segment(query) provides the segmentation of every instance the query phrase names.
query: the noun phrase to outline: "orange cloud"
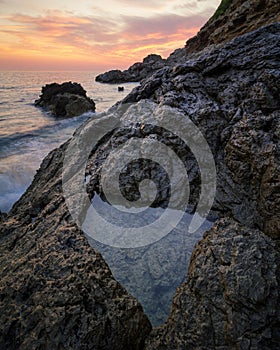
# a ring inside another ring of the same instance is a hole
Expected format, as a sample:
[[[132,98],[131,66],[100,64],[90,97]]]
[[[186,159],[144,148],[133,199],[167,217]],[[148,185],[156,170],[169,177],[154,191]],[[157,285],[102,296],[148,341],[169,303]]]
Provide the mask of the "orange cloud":
[[[208,14],[204,13],[189,17],[180,16],[175,14],[161,15],[150,17],[121,16],[114,18],[102,18],[98,16],[75,16],[70,13],[64,13],[60,11],[49,11],[43,16],[31,16],[19,14],[5,18],[5,24],[0,27],[0,38],[2,45],[0,52],[0,69],[80,69],[100,69],[117,67],[124,68],[136,61],[140,60],[149,53],[156,52],[166,56],[175,49],[183,46],[185,41],[196,33],[201,25],[207,20]]]

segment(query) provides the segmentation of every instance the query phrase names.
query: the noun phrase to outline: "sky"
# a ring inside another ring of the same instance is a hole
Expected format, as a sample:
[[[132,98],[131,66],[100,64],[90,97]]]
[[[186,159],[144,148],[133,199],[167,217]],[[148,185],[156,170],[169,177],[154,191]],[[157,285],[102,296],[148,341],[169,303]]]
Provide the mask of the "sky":
[[[135,62],[140,61],[150,53],[156,53],[166,57],[177,48],[183,47],[187,39],[195,35],[203,24],[210,18],[219,4],[220,0],[93,0],[49,0],[45,1],[31,0],[0,0],[0,70],[101,70],[119,68],[123,70]]]

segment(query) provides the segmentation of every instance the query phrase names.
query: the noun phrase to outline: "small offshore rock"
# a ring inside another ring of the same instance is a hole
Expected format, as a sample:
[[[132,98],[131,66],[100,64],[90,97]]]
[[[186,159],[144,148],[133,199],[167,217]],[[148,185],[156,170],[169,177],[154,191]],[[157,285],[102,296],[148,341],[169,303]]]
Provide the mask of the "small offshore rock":
[[[95,102],[86,95],[86,92],[83,88],[79,83],[65,82],[61,84],[56,83],[48,84],[42,87],[42,93],[39,98],[39,99],[35,101],[35,106],[46,108],[54,115],[58,117],[71,117],[80,115],[87,112],[95,112]]]

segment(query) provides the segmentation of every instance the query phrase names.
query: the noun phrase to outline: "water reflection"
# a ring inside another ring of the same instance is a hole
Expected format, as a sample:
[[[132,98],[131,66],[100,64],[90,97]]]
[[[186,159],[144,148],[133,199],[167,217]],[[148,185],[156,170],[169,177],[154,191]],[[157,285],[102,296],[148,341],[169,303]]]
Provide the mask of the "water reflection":
[[[194,233],[190,234],[187,230],[192,218],[192,215],[185,213],[180,223],[166,236],[160,240],[150,245],[139,248],[118,248],[105,245],[97,241],[90,237],[88,237],[91,246],[99,250],[110,267],[116,279],[133,295],[140,301],[146,313],[154,326],[164,323],[169,312],[173,296],[177,288],[186,277],[189,260],[195,243],[202,237],[204,232],[212,227],[213,223],[209,221],[205,221],[201,228]],[[92,204],[96,210],[101,215],[107,220],[120,227],[137,227],[147,225],[152,221],[156,220],[162,213],[165,210],[161,208],[148,208],[144,212],[131,215],[118,210],[95,195]],[[104,236],[109,233],[103,232]]]

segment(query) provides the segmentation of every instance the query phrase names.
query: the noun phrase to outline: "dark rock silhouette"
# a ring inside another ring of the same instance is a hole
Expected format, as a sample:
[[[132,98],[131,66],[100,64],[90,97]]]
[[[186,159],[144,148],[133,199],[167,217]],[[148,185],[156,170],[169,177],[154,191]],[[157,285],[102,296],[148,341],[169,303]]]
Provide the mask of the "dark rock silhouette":
[[[95,104],[93,100],[86,96],[86,92],[80,84],[70,82],[66,82],[58,85],[57,83],[48,84],[42,88],[42,93],[39,99],[35,101],[35,105],[40,107],[47,108],[54,115],[60,117],[68,117],[77,116],[90,111],[95,112]]]
[[[162,68],[165,64],[165,60],[161,58],[161,55],[151,54],[144,58],[143,62],[139,62],[135,63],[126,70],[124,71],[116,70],[112,70],[101,74],[97,76],[95,80],[102,83],[108,83],[112,84],[130,82],[137,82],[147,77],[152,73],[158,69]]]

